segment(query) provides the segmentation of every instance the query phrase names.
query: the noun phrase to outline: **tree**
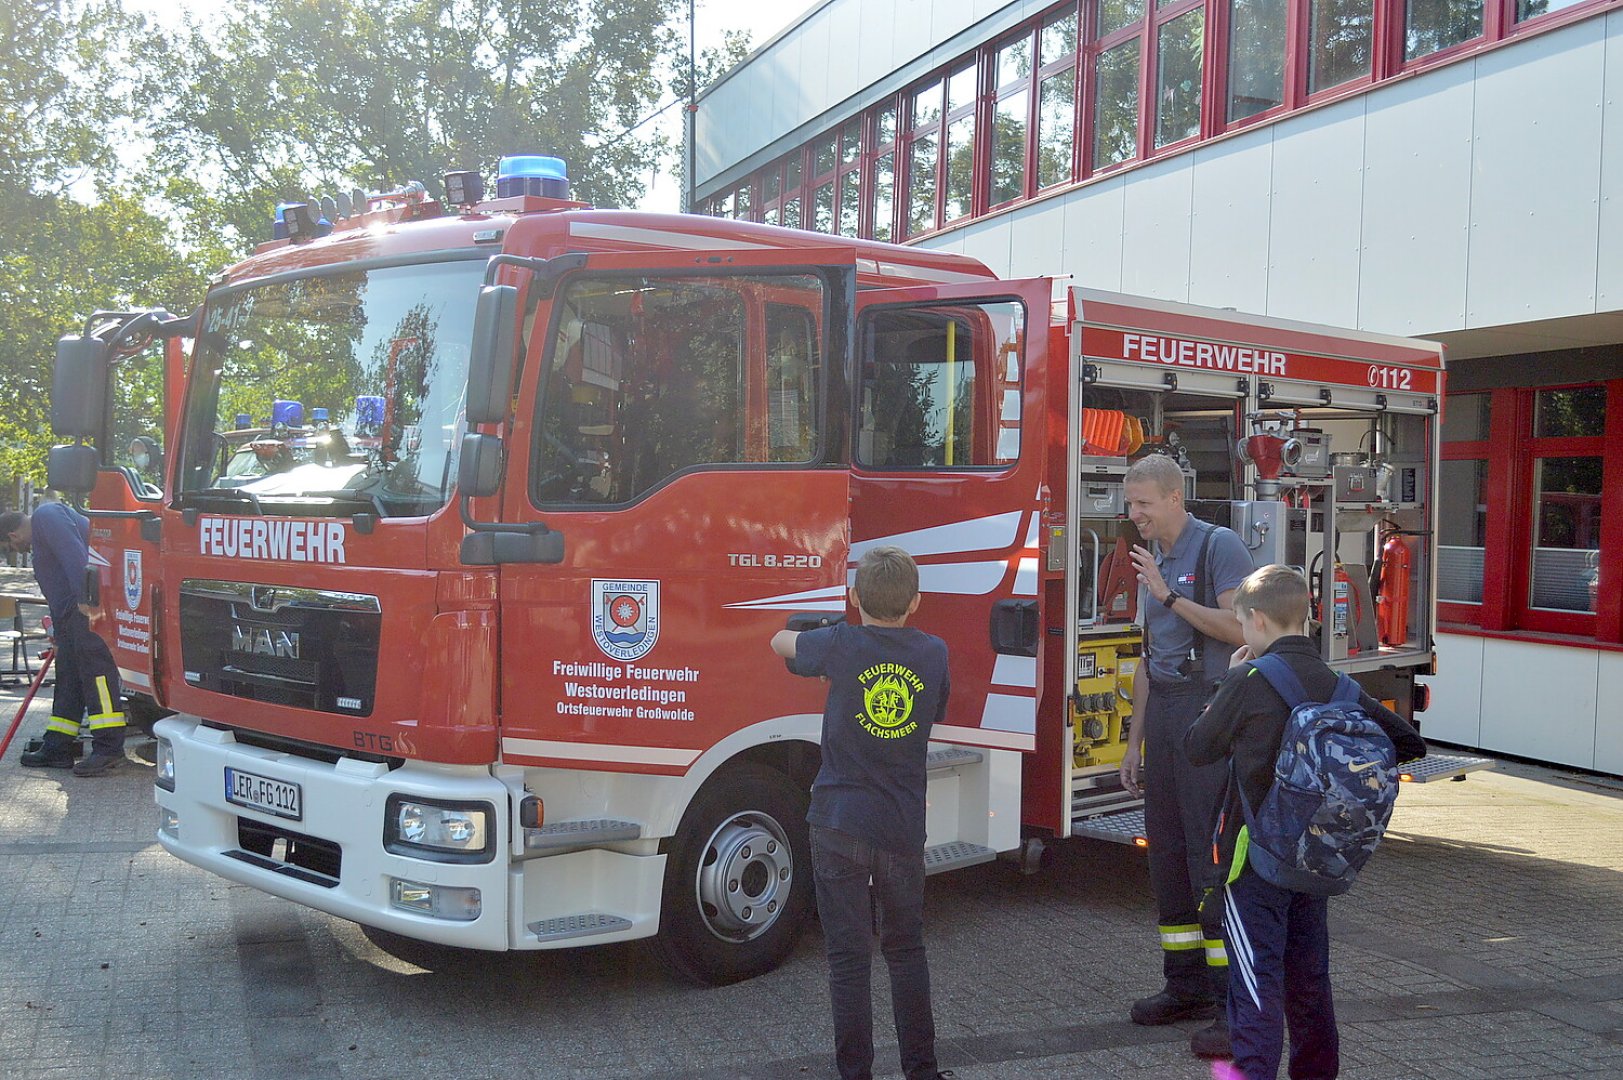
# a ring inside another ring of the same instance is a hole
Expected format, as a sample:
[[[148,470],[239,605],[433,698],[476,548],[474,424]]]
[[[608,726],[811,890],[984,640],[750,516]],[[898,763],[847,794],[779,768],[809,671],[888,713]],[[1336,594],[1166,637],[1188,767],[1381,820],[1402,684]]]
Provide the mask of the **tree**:
[[[677,42],[667,22],[674,0],[418,0],[382,5],[352,0],[247,0],[211,28],[190,27],[171,41],[150,39],[139,59],[148,76],[139,97],[154,118],[156,173],[169,180],[168,196],[216,229],[230,226],[244,239],[265,239],[274,202],[310,192],[359,186],[376,192],[419,178],[437,195],[440,175],[449,169],[477,169],[489,176],[500,155],[550,153],[567,159],[576,196],[599,205],[627,205],[641,193],[640,177],[664,148],[658,137],[623,134],[651,111],[663,89],[658,74]]]

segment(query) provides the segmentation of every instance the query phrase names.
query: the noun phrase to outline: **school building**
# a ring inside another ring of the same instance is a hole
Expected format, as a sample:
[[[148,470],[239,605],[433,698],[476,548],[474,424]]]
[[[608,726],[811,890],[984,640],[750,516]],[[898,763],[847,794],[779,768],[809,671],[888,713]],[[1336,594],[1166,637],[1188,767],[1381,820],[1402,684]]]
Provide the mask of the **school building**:
[[[1424,727],[1429,739],[1623,775],[1623,442],[1623,0],[824,0],[756,51],[697,101],[693,206],[703,212],[964,252],[1010,278],[1062,274],[1091,287],[1441,341],[1450,349],[1441,483],[1438,670]]]

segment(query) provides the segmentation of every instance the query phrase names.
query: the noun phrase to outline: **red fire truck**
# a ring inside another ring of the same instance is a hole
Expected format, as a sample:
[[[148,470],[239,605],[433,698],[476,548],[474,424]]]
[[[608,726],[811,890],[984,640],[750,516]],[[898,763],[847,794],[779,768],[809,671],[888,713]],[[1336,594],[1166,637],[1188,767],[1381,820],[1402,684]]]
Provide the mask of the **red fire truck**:
[[[1319,584],[1324,656],[1408,712],[1433,661],[1436,470],[1443,359],[1438,345],[1069,288],[1048,279],[1001,281],[972,258],[713,218],[594,210],[562,197],[557,176],[504,175],[492,200],[460,173],[442,206],[417,187],[279,209],[278,238],[219,276],[196,314],[102,313],[59,346],[53,486],[91,493],[106,628],[130,690],[175,713],[156,725],[159,842],[181,860],[323,911],[414,938],[480,949],[548,949],[652,937],[679,970],[718,983],[767,971],[785,956],[809,911],[810,882],[804,811],[818,763],[822,686],[789,674],[767,648],[775,630],[844,618],[851,565],[876,543],[903,546],[921,565],[920,626],[949,641],[955,690],[931,752],[927,862],[934,872],[1010,855],[1034,866],[1044,841],[1080,833],[1134,841],[1142,830],[1117,780],[1141,646],[1121,475],[1142,454],[1170,454],[1183,469],[1192,512],[1236,529],[1261,563],[1298,564]],[[154,482],[123,461],[117,418],[163,416],[167,462]],[[133,359],[147,340],[165,345],[159,376],[136,377]],[[131,406],[135,384],[162,388],[166,404]]]

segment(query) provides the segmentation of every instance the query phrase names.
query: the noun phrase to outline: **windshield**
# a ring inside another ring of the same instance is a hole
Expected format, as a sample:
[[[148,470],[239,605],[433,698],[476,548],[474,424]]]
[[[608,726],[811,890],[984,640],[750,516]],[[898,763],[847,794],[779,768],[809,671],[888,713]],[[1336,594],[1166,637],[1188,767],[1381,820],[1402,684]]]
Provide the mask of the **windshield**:
[[[182,506],[219,500],[249,506],[258,512],[305,515],[371,513],[384,517],[428,515],[446,504],[454,484],[457,454],[464,431],[464,403],[474,307],[486,264],[483,259],[319,275],[230,290],[212,297],[204,314],[187,406],[179,493]]]

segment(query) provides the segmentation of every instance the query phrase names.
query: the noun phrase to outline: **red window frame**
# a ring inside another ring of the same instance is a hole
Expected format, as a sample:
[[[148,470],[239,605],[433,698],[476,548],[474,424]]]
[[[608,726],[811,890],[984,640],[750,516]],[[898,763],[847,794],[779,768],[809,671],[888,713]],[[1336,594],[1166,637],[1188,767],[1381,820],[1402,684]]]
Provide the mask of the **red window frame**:
[[[1439,622],[1477,626],[1484,630],[1576,637],[1609,644],[1623,643],[1623,378],[1600,382],[1492,389],[1489,438],[1483,441],[1443,443],[1442,460],[1486,460],[1488,464],[1483,596],[1482,605],[1438,602]],[[1535,488],[1539,461],[1548,457],[1601,457],[1603,467],[1597,600],[1594,613],[1532,608],[1530,593],[1534,533]],[[1535,399],[1538,391],[1597,385],[1606,387],[1606,416],[1604,435],[1575,437],[1533,437]]]
[[[863,226],[862,237],[894,240],[902,236],[898,210],[902,203],[899,195],[902,191],[902,159],[904,143],[902,132],[904,97],[887,98],[871,109],[866,117],[869,151],[864,160]],[[890,211],[886,235],[881,238],[878,233],[878,162],[887,154],[891,155]],[[888,110],[891,115],[890,133],[887,140],[880,119]]]
[[[898,189],[902,193],[899,220],[901,228],[897,236],[901,239],[911,239],[929,234],[940,227],[941,195],[943,184],[942,164],[945,140],[943,127],[947,75],[944,69],[935,72],[902,96],[901,130],[898,137]],[[913,163],[915,144],[927,138],[935,139],[934,188],[930,198],[931,209],[927,220],[914,226]],[[919,105],[929,97],[934,97],[935,119],[918,123]]]

